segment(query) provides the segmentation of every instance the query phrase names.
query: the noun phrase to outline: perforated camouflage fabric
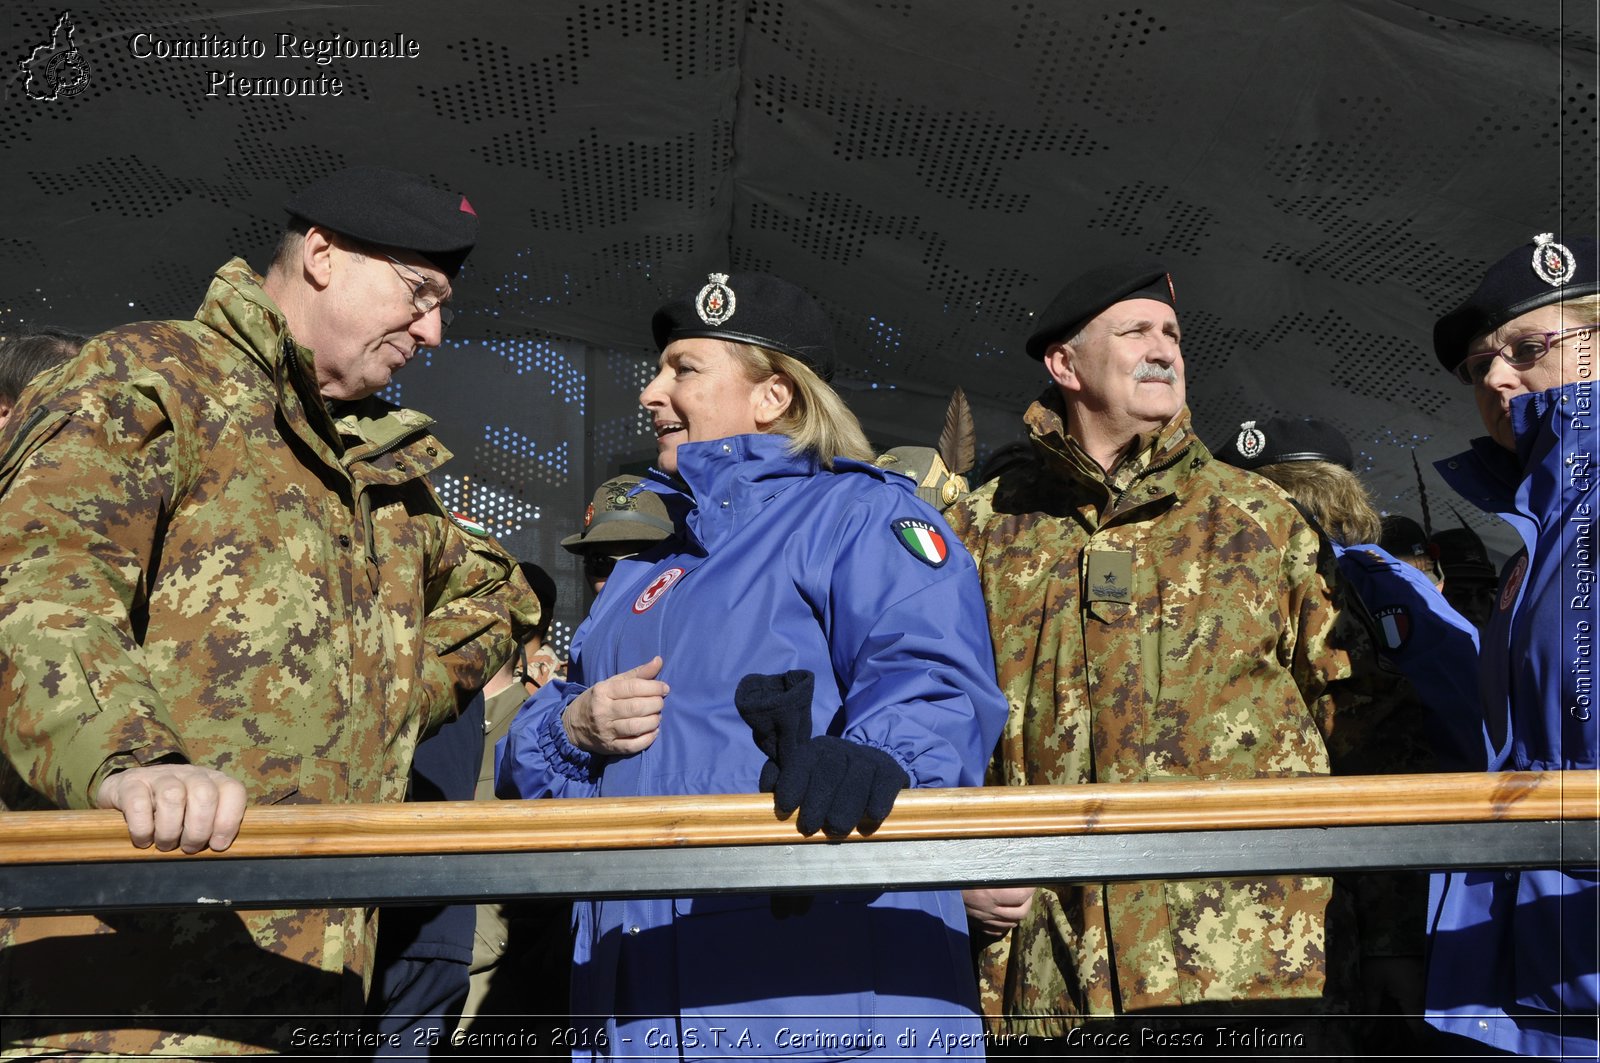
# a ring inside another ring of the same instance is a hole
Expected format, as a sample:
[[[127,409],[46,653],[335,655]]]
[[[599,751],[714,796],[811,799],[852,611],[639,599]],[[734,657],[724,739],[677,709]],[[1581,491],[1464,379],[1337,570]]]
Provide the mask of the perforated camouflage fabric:
[[[1066,438],[1061,400],[1053,386],[1026,414],[1039,457],[962,499],[946,515],[981,567],[999,674],[1011,711],[990,774],[991,785],[1118,783],[1328,774],[1329,762],[1323,731],[1334,717],[1328,687],[1350,673],[1326,585],[1317,571],[1318,539],[1280,490],[1214,460],[1190,429],[1187,409],[1108,475]],[[1287,877],[1259,881],[1223,880],[1046,885],[1023,923],[981,956],[984,1007],[1006,1032],[1059,1036],[1086,1016],[1216,1001],[1320,997],[1325,983],[1325,917],[1332,886],[1325,878]]]
[[[458,710],[538,618],[538,604],[503,549],[456,526],[425,477],[449,457],[422,415],[371,398],[330,411],[315,390],[312,352],[295,344],[249,266],[237,259],[220,269],[195,320],[136,323],[91,340],[80,357],[36,382],[0,439],[0,789],[8,808],[85,808],[110,770],[176,755],[241,779],[253,804],[400,801],[413,749],[426,725]],[[12,1048],[47,1030],[75,1049],[204,1053],[287,1047],[268,1023],[219,1035],[222,1026],[161,1015],[296,1015],[359,1012],[373,931],[363,911],[239,913],[232,912],[12,920],[0,924],[4,1047]],[[16,1016],[108,1010],[122,1012],[151,1011],[145,1032],[118,1030],[117,1020],[18,1020]]]

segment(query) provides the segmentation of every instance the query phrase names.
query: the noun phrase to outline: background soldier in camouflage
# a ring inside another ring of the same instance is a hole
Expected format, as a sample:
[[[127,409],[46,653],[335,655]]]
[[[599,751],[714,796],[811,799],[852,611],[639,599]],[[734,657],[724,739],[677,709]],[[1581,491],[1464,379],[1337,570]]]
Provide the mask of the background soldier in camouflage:
[[[135,846],[227,849],[249,803],[400,801],[418,735],[458,711],[537,619],[538,605],[500,547],[453,522],[426,477],[449,457],[424,416],[372,397],[422,347],[440,343],[452,278],[474,242],[477,222],[464,199],[390,170],[345,170],[290,200],[291,225],[264,280],[237,258],[219,269],[194,320],[134,323],[91,340],[75,360],[40,377],[0,438],[0,787],[9,809],[120,808]],[[288,1048],[295,1025],[325,1034],[361,1011],[374,927],[363,910],[225,911],[33,918],[0,921],[0,1046],[9,1054],[44,1050],[202,1055]]]
[[[1336,615],[1317,567],[1318,538],[1284,495],[1263,480],[1216,462],[1190,428],[1172,284],[1162,265],[1111,265],[1069,283],[1042,317],[1027,351],[1044,362],[1053,383],[1026,413],[1036,460],[1007,470],[948,511],[949,522],[979,562],[1009,717],[989,779],[1003,785],[1133,782],[1327,774],[1328,684],[1349,674],[1348,655],[1330,642]],[[1319,1008],[1330,979],[1324,926],[1332,888],[1324,877],[1160,881],[967,891],[969,916],[996,937],[981,956],[985,1007],[1002,1033],[1060,1036],[1084,1019],[1152,1010],[1208,1015],[1226,1002],[1246,1001],[1250,1012],[1272,1011],[1260,1002],[1298,998],[1291,1009]]]

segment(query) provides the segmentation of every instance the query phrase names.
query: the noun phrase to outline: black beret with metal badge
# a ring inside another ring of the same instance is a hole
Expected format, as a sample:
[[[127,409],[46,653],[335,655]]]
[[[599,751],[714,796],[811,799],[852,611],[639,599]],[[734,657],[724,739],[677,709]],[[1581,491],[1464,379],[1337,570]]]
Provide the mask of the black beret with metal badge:
[[[703,287],[661,306],[652,317],[652,332],[658,350],[682,338],[714,338],[758,346],[786,354],[804,363],[824,381],[832,380],[835,357],[832,323],[818,302],[798,286],[778,277],[759,273],[712,273]]]
[[[1269,465],[1300,461],[1324,461],[1353,470],[1354,458],[1351,446],[1342,433],[1330,423],[1314,418],[1295,419],[1275,416],[1242,422],[1232,437],[1211,448],[1214,455],[1227,464],[1247,470],[1254,470]]]
[[[1476,290],[1465,301],[1437,320],[1433,332],[1434,349],[1439,362],[1452,373],[1468,353],[1467,347],[1474,337],[1490,333],[1509,321],[1544,306],[1600,293],[1600,244],[1592,237],[1575,237],[1565,244],[1557,241],[1553,233],[1542,233],[1491,265]]]

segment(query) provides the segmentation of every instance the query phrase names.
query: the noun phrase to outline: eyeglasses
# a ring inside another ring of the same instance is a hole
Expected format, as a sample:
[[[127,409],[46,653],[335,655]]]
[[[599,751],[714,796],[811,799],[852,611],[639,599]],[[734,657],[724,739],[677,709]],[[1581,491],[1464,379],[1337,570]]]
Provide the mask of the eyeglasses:
[[[583,558],[583,572],[586,579],[592,581],[608,579],[614,570],[619,558],[614,556],[595,553],[584,553]]]
[[[440,315],[441,331],[450,325],[454,317],[454,311],[446,304],[451,292],[447,290],[442,293],[431,279],[418,275],[415,270],[389,255],[383,255],[396,269],[397,274],[410,289],[412,306],[421,316],[437,308]]]
[[[1513,368],[1524,369],[1541,360],[1560,339],[1573,334],[1591,332],[1596,326],[1591,324],[1555,331],[1526,333],[1512,338],[1499,348],[1471,353],[1455,367],[1455,375],[1463,384],[1476,385],[1486,377],[1495,359],[1500,358]]]

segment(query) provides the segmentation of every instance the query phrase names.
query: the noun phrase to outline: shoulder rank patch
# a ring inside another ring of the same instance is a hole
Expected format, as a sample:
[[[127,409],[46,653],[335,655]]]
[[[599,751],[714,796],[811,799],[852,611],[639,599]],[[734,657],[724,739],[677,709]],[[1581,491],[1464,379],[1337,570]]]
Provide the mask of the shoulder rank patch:
[[[470,517],[460,512],[451,512],[450,516],[458,526],[469,534],[481,538],[486,538],[490,535],[487,528]]]
[[[941,531],[929,522],[915,518],[902,518],[890,522],[896,538],[905,549],[918,559],[935,568],[943,566],[948,556],[948,547]]]

